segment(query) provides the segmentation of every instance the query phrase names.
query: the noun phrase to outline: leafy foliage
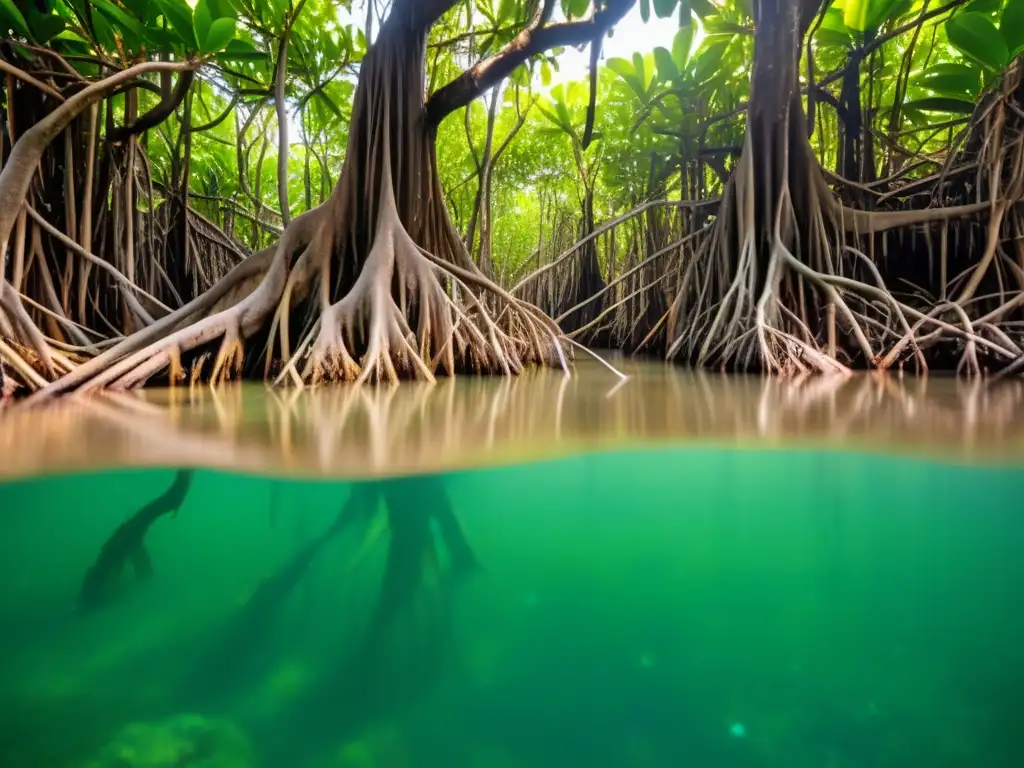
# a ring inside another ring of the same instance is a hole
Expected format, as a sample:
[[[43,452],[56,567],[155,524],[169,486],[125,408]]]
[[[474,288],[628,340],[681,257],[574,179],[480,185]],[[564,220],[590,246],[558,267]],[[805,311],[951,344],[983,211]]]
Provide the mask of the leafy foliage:
[[[272,240],[280,226],[274,98],[275,72],[283,35],[288,35],[284,90],[289,122],[288,190],[292,216],[327,199],[344,159],[351,102],[360,61],[368,49],[366,1],[290,0],[50,0],[44,5],[0,0],[0,23],[13,40],[54,50],[85,79],[96,78],[104,61],[123,68],[141,60],[197,58],[205,63],[184,102],[143,139],[159,188],[172,187],[183,167],[184,135],[189,134],[189,185],[193,206],[254,249]],[[537,245],[536,230],[549,233],[576,214],[585,187],[591,188],[598,217],[611,217],[652,196],[704,197],[720,192],[742,143],[753,50],[754,19],[750,0],[637,0],[634,12],[648,24],[674,29],[670,43],[625,52],[619,44],[600,63],[594,143],[582,149],[590,89],[587,78],[573,83],[560,72],[565,50],[556,49],[534,56],[502,83],[494,134],[500,144],[522,117],[516,107],[537,98],[492,176],[495,258],[522,265]],[[841,74],[853,63],[858,73],[857,109],[872,117],[864,129],[900,138],[899,153],[935,153],[949,146],[950,134],[928,130],[936,121],[965,120],[983,94],[1024,50],[1024,0],[965,0],[936,15],[936,5],[919,0],[833,0],[812,27],[810,38],[818,112],[813,143],[824,165],[838,165],[842,121],[833,106],[843,101]],[[428,79],[433,89],[509,44],[537,12],[537,0],[473,0],[458,4],[432,29]],[[479,182],[473,156],[481,151],[488,121],[486,105],[478,100],[462,118],[451,117],[439,128],[439,170],[456,225],[467,226]],[[592,0],[559,0],[556,12],[563,21],[586,19],[596,10]],[[159,87],[138,91],[138,114],[161,101]],[[892,164],[893,147],[871,160],[879,172]],[[118,121],[124,116],[123,96],[114,100]],[[29,59],[40,54],[21,48]]]

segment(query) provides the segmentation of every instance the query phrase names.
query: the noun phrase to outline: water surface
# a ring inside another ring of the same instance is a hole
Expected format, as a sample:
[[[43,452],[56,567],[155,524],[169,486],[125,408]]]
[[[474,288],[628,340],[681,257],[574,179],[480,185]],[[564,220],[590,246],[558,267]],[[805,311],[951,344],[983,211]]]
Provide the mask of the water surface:
[[[1021,615],[1024,467],[1021,386],[871,378],[793,382],[702,376],[637,363],[625,385],[595,365],[568,380],[550,371],[514,380],[460,380],[394,390],[327,389],[298,395],[253,386],[62,402],[42,412],[15,410],[0,417],[0,443],[7,480],[0,491],[0,765],[30,768],[269,768],[599,766],[756,768],[1024,765],[1024,619]],[[140,583],[127,568],[117,598],[101,610],[83,612],[78,601],[83,577],[117,526],[166,490],[180,466],[199,466],[178,513],[156,519],[144,538],[154,574]],[[369,635],[390,556],[419,557],[407,534],[424,513],[433,527],[409,598],[383,633]],[[258,586],[278,582],[352,499],[362,516],[316,550],[289,588],[253,609]],[[437,512],[449,506],[480,568],[463,575]]]
[[[264,474],[348,478],[472,468],[555,458],[591,451],[699,445],[709,448],[775,449],[806,448],[926,456],[958,462],[1024,466],[1024,381],[992,383],[958,381],[952,378],[908,379],[869,375],[846,378],[769,379],[692,373],[666,364],[616,360],[629,377],[625,382],[597,364],[584,359],[569,378],[556,370],[532,370],[519,377],[457,378],[390,388],[328,387],[301,391],[250,384],[211,389],[146,390],[140,393],[60,400],[42,409],[11,408],[0,412],[0,477],[119,467],[195,465]]]

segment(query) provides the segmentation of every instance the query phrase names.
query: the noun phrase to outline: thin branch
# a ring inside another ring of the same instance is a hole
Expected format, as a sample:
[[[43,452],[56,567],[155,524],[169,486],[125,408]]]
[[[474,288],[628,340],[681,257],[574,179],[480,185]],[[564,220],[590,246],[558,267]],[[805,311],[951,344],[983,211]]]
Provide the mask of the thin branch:
[[[173,93],[133,122],[117,128],[107,134],[107,140],[112,143],[123,142],[132,136],[137,135],[161,123],[174,113],[185,97],[194,79],[195,74],[194,70],[186,70],[179,75],[178,81]]]
[[[427,102],[427,122],[435,127],[448,115],[464,106],[511,74],[515,69],[533,56],[556,47],[583,45],[604,34],[627,13],[636,0],[609,0],[605,8],[584,21],[548,24],[554,8],[554,0],[545,0],[531,23],[498,53],[478,63],[437,91]]]

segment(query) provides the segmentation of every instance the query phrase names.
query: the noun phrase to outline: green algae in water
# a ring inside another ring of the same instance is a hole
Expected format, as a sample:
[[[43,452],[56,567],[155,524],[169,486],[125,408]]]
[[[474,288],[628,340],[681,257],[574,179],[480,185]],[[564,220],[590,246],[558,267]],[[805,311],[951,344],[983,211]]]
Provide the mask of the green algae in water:
[[[199,470],[178,515],[156,520],[146,539],[154,574],[104,610],[82,615],[75,604],[83,575],[114,528],[170,485],[172,471],[130,471],[34,478],[3,485],[0,548],[0,765],[23,768],[435,766],[495,768],[522,766],[709,766],[724,767],[1016,766],[1022,764],[1024,661],[1021,610],[1024,472],[863,454],[798,451],[715,451],[679,449],[598,454],[557,461],[438,475],[482,568],[457,586],[445,581],[446,553],[395,626],[375,666],[351,664],[372,614],[384,569],[388,536],[381,521],[344,531],[321,548],[284,602],[240,633],[234,621],[258,585],[331,526],[356,483],[287,481]]]

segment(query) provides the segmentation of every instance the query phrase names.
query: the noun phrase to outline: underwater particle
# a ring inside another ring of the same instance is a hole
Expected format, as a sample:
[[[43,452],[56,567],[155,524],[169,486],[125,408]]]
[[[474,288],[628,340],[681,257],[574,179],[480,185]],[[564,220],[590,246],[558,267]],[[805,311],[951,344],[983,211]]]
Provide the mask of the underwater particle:
[[[189,768],[255,768],[255,759],[247,738],[240,728],[227,721],[207,719],[193,714],[181,714],[157,722],[128,724],[120,729],[94,760],[86,764],[87,768],[178,768],[182,766]]]
[[[375,762],[373,752],[370,746],[359,742],[346,745],[338,751],[338,765],[342,768],[372,768]]]
[[[538,602],[538,596],[534,593],[527,593],[523,598],[523,603],[526,607],[531,608],[535,607]]]
[[[655,658],[653,654],[649,652],[645,652],[641,654],[639,661],[640,668],[648,669],[653,667],[655,663]]]
[[[746,736],[746,728],[741,722],[735,722],[730,725],[729,733],[732,738],[741,739]]]
[[[339,768],[408,768],[411,764],[411,758],[402,733],[394,724],[376,726],[361,734],[359,738],[344,745],[338,751],[335,765]]]
[[[504,751],[503,745],[474,744],[467,747],[467,758],[466,765],[476,768],[529,768],[529,763],[516,757],[512,754]]]
[[[262,683],[263,693],[267,698],[279,700],[292,699],[308,687],[312,676],[310,670],[300,662],[291,660],[282,663],[269,673]]]

